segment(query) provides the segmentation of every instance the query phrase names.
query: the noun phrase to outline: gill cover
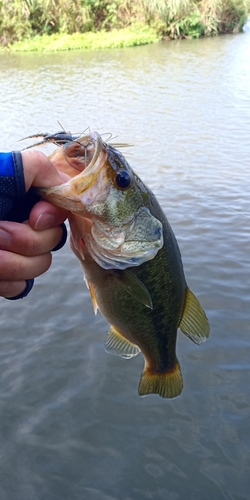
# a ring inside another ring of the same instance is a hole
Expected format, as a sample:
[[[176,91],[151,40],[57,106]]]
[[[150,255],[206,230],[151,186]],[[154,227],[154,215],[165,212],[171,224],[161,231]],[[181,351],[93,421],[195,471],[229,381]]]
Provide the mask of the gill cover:
[[[91,230],[91,238],[84,239],[92,259],[104,269],[117,269],[124,270],[132,266],[138,266],[149,260],[154,258],[163,245],[163,234],[162,225],[160,221],[154,217],[146,207],[140,207],[130,222],[126,224],[122,227],[110,226],[98,220],[94,220]]]

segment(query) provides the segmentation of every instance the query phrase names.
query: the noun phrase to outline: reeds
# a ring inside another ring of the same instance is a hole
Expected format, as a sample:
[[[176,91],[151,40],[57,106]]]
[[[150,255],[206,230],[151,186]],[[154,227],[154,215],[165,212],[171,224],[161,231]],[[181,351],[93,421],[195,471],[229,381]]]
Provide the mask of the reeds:
[[[250,11],[250,0],[152,0],[144,0],[145,5],[154,18],[158,17],[159,20],[164,23],[163,29],[165,34],[172,38],[195,38],[195,37],[216,35],[222,33],[240,31]]]
[[[76,32],[83,33],[90,31],[110,30],[114,28],[123,28],[139,21],[154,27],[157,32],[170,38],[199,37],[240,30],[250,10],[250,0],[77,0],[70,2],[66,0],[0,0],[0,43],[6,45],[15,41],[44,34],[63,33],[71,34]]]

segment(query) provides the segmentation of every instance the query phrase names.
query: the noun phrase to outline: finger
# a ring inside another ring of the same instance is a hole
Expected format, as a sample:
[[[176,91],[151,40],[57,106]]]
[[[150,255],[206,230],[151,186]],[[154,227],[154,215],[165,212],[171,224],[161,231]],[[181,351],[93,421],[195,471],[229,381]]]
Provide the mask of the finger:
[[[24,174],[26,191],[28,191],[31,186],[47,188],[58,185],[62,184],[62,181],[56,169],[52,164],[48,158],[40,151],[35,151],[27,150],[22,152],[22,159]]]
[[[58,226],[63,223],[68,216],[68,212],[53,205],[45,201],[41,201],[36,203],[31,211],[29,221],[32,228],[39,231],[53,227]]]
[[[28,257],[10,252],[0,250],[0,276],[3,281],[18,281],[31,279],[41,275],[48,270],[51,264],[52,257],[49,252],[45,254],[31,257]]]
[[[68,181],[71,177],[71,176],[62,171],[60,171],[59,167],[58,169],[56,163],[54,166],[55,166],[58,172],[60,178],[63,182],[64,183]]]
[[[25,288],[26,290],[27,282],[23,280],[21,281],[0,281],[0,295],[1,297],[10,298],[15,297],[19,295],[24,292]]]
[[[63,229],[59,226],[41,231],[34,231],[29,224],[25,223],[22,224],[8,221],[0,221],[0,249],[27,257],[38,256],[46,253],[50,251],[55,247],[56,247],[61,240],[63,233]]]

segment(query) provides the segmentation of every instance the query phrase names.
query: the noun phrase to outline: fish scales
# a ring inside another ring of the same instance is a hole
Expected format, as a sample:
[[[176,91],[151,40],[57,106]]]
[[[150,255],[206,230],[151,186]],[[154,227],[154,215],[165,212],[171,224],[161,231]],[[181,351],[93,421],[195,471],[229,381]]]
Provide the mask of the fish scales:
[[[91,282],[95,289],[95,293],[100,311],[112,325],[130,341],[136,343],[145,356],[149,357],[152,370],[162,372],[174,367],[176,362],[175,349],[177,327],[181,317],[185,295],[185,282],[177,284],[183,288],[182,296],[176,292],[176,280],[167,280],[170,276],[166,262],[165,250],[160,250],[154,260],[143,264],[137,268],[133,268],[133,273],[145,285],[151,296],[154,310],[149,309],[139,302],[132,300],[130,295],[119,284],[116,273],[120,274],[124,271],[117,271],[113,274],[109,271],[97,268],[96,264],[84,262],[83,266],[87,280]],[[162,279],[157,271],[159,261],[162,273],[166,279]]]

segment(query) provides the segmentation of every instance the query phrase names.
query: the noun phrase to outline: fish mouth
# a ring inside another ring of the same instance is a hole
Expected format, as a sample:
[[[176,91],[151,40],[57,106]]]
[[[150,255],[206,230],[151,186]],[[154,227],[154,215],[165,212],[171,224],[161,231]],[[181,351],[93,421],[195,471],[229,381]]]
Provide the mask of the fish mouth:
[[[71,176],[71,178],[63,184],[49,189],[39,188],[38,193],[45,199],[56,205],[71,211],[73,213],[83,212],[83,208],[96,201],[102,201],[107,197],[109,190],[109,184],[104,167],[108,155],[103,141],[100,135],[96,131],[85,136],[81,137],[76,141],[72,141],[62,146],[50,156],[50,160],[58,170]]]
[[[62,146],[53,153],[50,157],[50,159],[56,168],[64,173],[68,173],[68,168],[74,169],[71,172],[70,177],[74,177],[87,168],[91,164],[92,164],[96,161],[101,149],[103,145],[103,142],[100,136],[96,131],[88,135],[80,137],[77,140],[71,141]]]

